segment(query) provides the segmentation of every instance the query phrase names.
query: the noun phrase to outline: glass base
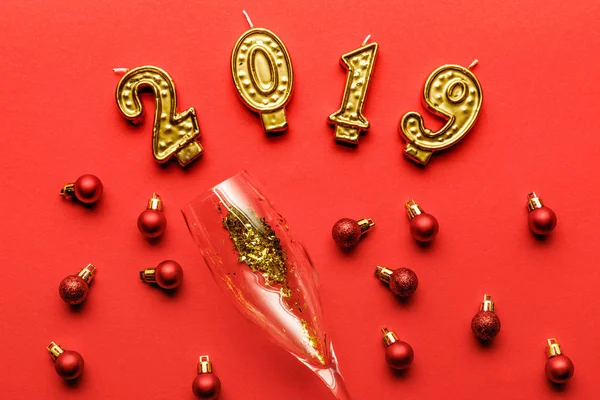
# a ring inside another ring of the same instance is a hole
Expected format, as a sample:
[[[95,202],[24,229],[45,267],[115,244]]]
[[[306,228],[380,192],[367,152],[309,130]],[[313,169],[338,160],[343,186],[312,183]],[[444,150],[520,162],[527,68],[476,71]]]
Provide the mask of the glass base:
[[[303,363],[317,375],[331,391],[338,400],[351,400],[350,394],[347,388],[343,377],[339,371],[337,360],[334,351],[333,346],[330,342],[331,363],[331,367],[327,368],[304,362]]]

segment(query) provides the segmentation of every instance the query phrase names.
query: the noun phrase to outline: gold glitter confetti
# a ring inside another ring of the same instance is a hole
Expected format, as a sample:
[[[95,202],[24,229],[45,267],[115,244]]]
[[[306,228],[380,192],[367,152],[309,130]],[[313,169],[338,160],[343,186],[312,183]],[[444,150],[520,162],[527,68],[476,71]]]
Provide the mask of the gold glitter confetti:
[[[267,224],[264,218],[255,218],[251,221],[241,211],[230,208],[227,214],[222,221],[223,225],[229,232],[229,234],[239,255],[237,261],[246,263],[252,270],[260,272],[264,278],[267,285],[278,284],[287,289],[287,275],[286,258],[280,242],[271,226]]]
[[[265,284],[270,286],[279,285],[279,294],[301,325],[303,338],[302,343],[308,354],[320,364],[325,365],[325,358],[321,340],[315,326],[297,314],[294,309],[301,314],[308,310],[307,304],[301,300],[301,290],[297,287],[292,289],[288,285],[287,273],[293,274],[294,269],[288,262],[285,251],[283,251],[280,240],[273,229],[264,218],[260,218],[253,213],[249,213],[229,205],[227,212],[221,223],[226,228],[238,254],[238,262],[244,263],[253,271],[261,274],[265,280]],[[309,321],[314,319],[314,324],[317,324],[316,315],[312,318],[308,317]],[[250,307],[249,309],[259,315],[261,315]],[[295,282],[291,278],[290,282]]]
[[[325,365],[325,358],[320,350],[320,341],[316,334],[314,327],[310,326],[305,320],[302,320],[302,327],[304,335],[307,339],[307,343],[305,343],[314,349],[315,354],[313,355],[321,364]]]

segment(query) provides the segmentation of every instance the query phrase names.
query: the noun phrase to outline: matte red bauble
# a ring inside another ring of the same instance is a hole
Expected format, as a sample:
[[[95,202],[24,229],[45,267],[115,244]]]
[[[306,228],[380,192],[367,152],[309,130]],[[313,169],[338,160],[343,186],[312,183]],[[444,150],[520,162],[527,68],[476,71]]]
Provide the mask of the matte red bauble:
[[[553,210],[543,204],[542,199],[537,196],[535,192],[528,193],[528,208],[529,212],[528,217],[528,224],[531,232],[537,235],[543,236],[547,235],[554,230],[557,224],[557,217]]]
[[[212,364],[210,361],[208,356],[201,356],[198,366],[198,374],[192,382],[192,390],[194,394],[198,399],[213,400],[218,398],[221,390],[221,384],[220,380],[212,371]]]
[[[165,232],[167,221],[162,209],[162,201],[156,193],[153,194],[149,201],[147,209],[145,210],[139,215],[137,223],[139,231],[147,238],[156,238],[161,236]]]
[[[155,283],[163,289],[175,289],[180,285],[183,279],[183,270],[179,263],[172,260],[166,260],[157,265],[157,267],[140,271],[140,279],[144,282],[151,283]]]
[[[437,220],[434,216],[423,211],[421,207],[413,200],[411,200],[405,204],[410,222],[410,229],[411,235],[416,241],[424,243],[432,241],[438,233],[439,225]]]
[[[103,185],[99,178],[90,174],[85,174],[78,178],[75,183],[68,183],[60,190],[60,195],[68,199],[75,199],[86,204],[92,204],[96,202],[101,198],[103,191]]]
[[[389,367],[398,370],[403,370],[407,368],[412,364],[414,357],[414,352],[411,346],[407,343],[399,340],[397,335],[393,331],[389,331],[386,327],[382,329],[383,337],[383,341],[386,347],[385,354],[386,361]]]
[[[563,355],[560,346],[554,337],[548,340],[548,359],[545,366],[545,372],[547,377],[551,382],[560,384],[564,383],[572,377],[574,373],[574,364],[567,356]]]
[[[54,342],[51,342],[47,348],[53,361],[54,361],[55,369],[59,376],[66,380],[72,380],[77,378],[82,374],[84,367],[84,361],[82,357],[78,352],[71,350],[66,350]]]

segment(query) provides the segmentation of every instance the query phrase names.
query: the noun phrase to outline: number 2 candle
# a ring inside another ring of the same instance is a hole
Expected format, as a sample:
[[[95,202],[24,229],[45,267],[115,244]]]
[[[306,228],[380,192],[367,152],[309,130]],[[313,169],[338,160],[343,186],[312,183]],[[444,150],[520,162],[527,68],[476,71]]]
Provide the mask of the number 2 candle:
[[[289,54],[282,40],[272,32],[263,28],[255,28],[245,11],[244,12],[251,28],[239,38],[234,47],[231,59],[231,70],[234,83],[240,97],[247,107],[260,115],[264,130],[268,133],[285,131],[288,125],[285,108],[292,94],[293,82],[293,70]]]
[[[404,115],[400,124],[400,131],[407,142],[404,152],[409,159],[421,165],[427,164],[433,152],[445,149],[454,145],[468,133],[477,120],[483,99],[482,89],[480,83],[470,69],[477,64],[477,59],[467,68],[457,65],[443,65],[431,73],[425,84],[423,93],[425,104],[432,113],[449,119],[444,127],[438,131],[434,132],[424,127],[422,116],[416,112],[410,112]]]
[[[158,163],[163,163],[175,156],[181,166],[185,166],[202,154],[203,148],[199,142],[200,131],[195,111],[193,107],[181,113],[177,113],[177,100],[174,82],[166,71],[154,66],[143,66],[128,71],[121,79],[116,90],[116,102],[123,116],[134,124],[140,124],[145,116],[139,96],[139,91],[149,87],[155,96],[155,111],[152,144],[154,158]],[[114,71],[121,70],[128,70],[119,68]]]
[[[335,126],[335,140],[339,142],[354,145],[358,145],[358,140],[361,132],[368,130],[370,125],[368,120],[362,115],[362,111],[372,73],[378,47],[377,43],[366,44],[370,36],[368,35],[361,47],[343,55],[341,59],[342,66],[348,71],[346,84],[340,109],[329,116],[329,123]]]

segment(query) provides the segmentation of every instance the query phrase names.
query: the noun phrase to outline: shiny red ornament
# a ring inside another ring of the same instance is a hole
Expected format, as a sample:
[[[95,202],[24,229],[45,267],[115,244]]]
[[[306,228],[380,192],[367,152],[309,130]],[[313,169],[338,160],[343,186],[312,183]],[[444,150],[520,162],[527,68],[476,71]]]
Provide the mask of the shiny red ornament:
[[[500,319],[494,311],[494,303],[491,295],[485,294],[478,313],[472,318],[471,325],[472,330],[478,339],[485,341],[489,340],[496,336],[499,332],[501,327]]]
[[[551,382],[560,384],[564,383],[572,377],[574,373],[574,364],[567,356],[563,355],[559,344],[555,338],[548,339],[548,358],[546,362],[545,369],[546,376]]]
[[[411,200],[405,204],[410,222],[410,229],[411,235],[416,241],[424,243],[432,241],[438,233],[439,227],[438,221],[434,216],[423,211],[423,209],[413,200]]]
[[[164,289],[175,289],[180,285],[183,279],[183,270],[179,263],[172,260],[166,260],[158,264],[157,268],[147,269],[140,272],[140,279],[144,282],[151,283],[155,283],[160,287]]]
[[[101,198],[103,191],[103,185],[99,178],[94,175],[86,174],[78,178],[75,183],[68,183],[60,190],[60,195],[68,199],[75,199],[82,203],[88,204],[92,204],[96,202]]]
[[[363,234],[365,234],[376,223],[371,219],[363,219],[356,221],[349,218],[343,218],[335,223],[332,229],[332,237],[337,245],[346,250],[352,248],[358,244]]]
[[[407,368],[412,364],[414,357],[414,352],[411,346],[407,343],[399,340],[399,339],[395,332],[390,331],[386,328],[382,328],[383,338],[383,342],[386,347],[385,354],[386,361],[389,367],[398,370],[403,370]]]
[[[89,291],[89,285],[93,279],[97,268],[93,264],[89,264],[81,270],[77,275],[70,275],[63,279],[59,285],[59,294],[63,301],[71,305],[81,304],[87,298]]]
[[[84,369],[84,361],[82,357],[78,352],[71,350],[66,350],[54,342],[51,342],[47,348],[54,363],[56,372],[65,380],[72,380],[78,378],[82,373]]]
[[[528,193],[528,208],[529,212],[528,217],[528,224],[531,232],[537,235],[543,236],[547,235],[555,229],[557,222],[557,217],[553,210],[543,204],[542,199],[537,196],[535,192]]]
[[[416,273],[410,269],[406,268],[399,268],[395,270],[392,270],[384,266],[377,266],[375,272],[375,276],[389,285],[390,290],[396,295],[402,298],[406,298],[412,295],[416,290],[418,286],[418,279]]]
[[[139,231],[147,238],[155,238],[159,237],[164,233],[167,222],[162,209],[162,199],[154,192],[152,196],[149,200],[147,209],[145,210],[139,215],[137,223]]]
[[[212,364],[210,361],[208,356],[201,356],[199,360],[198,369],[198,374],[192,382],[192,391],[197,398],[207,400],[213,400],[218,398],[221,390],[221,384],[220,380],[212,371]]]

